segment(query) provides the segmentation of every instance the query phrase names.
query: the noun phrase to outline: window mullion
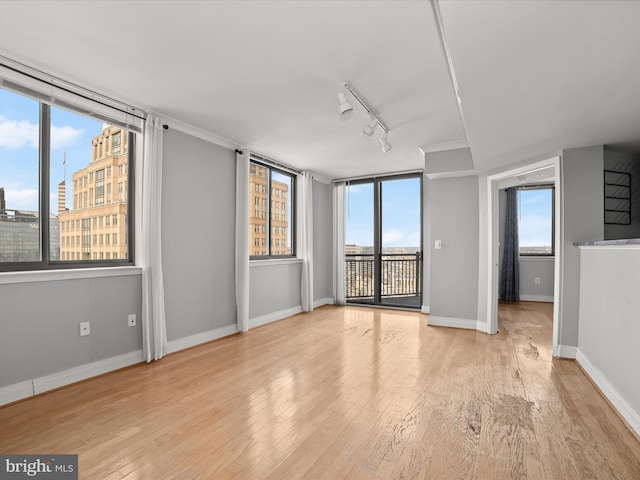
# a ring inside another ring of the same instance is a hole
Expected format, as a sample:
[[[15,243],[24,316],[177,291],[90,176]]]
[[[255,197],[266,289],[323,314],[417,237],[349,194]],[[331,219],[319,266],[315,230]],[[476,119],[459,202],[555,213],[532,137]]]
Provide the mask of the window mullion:
[[[44,103],[40,103],[40,135],[39,144],[40,166],[40,178],[39,176],[40,189],[39,205],[40,211],[40,221],[41,263],[45,265],[49,264],[50,260],[50,245],[49,241],[50,233],[50,189],[49,185],[50,171],[50,136],[51,128],[50,123],[51,117],[50,110],[50,106]]]
[[[266,222],[266,239],[267,255],[270,257],[272,253],[271,246],[271,220],[272,188],[272,172],[271,168],[266,169],[267,187],[267,196],[266,201],[267,205]]]

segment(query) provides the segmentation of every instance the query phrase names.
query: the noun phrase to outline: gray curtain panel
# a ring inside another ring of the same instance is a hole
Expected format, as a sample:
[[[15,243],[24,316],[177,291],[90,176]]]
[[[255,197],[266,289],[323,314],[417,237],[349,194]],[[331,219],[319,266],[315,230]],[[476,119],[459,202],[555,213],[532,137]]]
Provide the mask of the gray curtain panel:
[[[519,302],[519,250],[518,225],[517,189],[514,187],[506,189],[507,204],[506,209],[505,232],[503,242],[504,247],[500,286],[500,299],[506,301],[515,302]]]

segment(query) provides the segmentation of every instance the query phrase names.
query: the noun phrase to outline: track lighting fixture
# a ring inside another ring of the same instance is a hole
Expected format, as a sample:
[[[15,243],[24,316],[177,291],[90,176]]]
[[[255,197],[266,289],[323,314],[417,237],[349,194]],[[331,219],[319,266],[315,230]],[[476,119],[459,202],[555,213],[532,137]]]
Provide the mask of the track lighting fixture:
[[[384,137],[379,139],[381,146],[383,152],[386,153],[390,150],[391,150],[392,146],[388,141],[388,133],[386,133]]]
[[[346,89],[345,92],[340,92],[337,97],[339,105],[339,109],[340,117],[343,118],[347,116],[353,112],[353,107],[351,103],[347,100],[346,95]]]
[[[362,131],[365,135],[370,136],[372,136],[376,127],[378,124],[378,120],[375,116],[371,115],[370,118],[370,123],[364,127]]]
[[[388,141],[389,129],[380,119],[377,115],[357,93],[353,89],[350,85],[344,82],[344,92],[339,92],[337,98],[338,98],[340,117],[345,118],[353,112],[353,107],[347,97],[347,93],[350,93],[360,104],[366,111],[370,119],[370,123],[365,126],[362,130],[363,133],[368,136],[372,136],[377,126],[380,126],[385,135],[380,141],[383,152],[387,152],[393,147]]]

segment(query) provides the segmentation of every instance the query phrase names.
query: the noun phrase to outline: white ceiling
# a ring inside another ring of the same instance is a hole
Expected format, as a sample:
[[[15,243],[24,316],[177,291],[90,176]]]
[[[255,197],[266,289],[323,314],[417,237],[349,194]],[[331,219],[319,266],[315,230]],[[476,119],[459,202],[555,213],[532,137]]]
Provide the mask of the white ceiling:
[[[86,1],[0,1],[0,54],[96,91],[193,126],[280,161],[334,178],[422,168],[425,162],[419,150],[434,151],[467,146],[467,134],[476,168],[485,170],[543,155],[565,147],[640,141],[640,2],[525,2],[440,2],[446,37],[460,89],[466,132],[460,114],[431,3],[427,1],[163,1]],[[356,113],[349,123],[338,119],[336,95],[347,80],[390,128],[391,151],[383,155],[377,140],[359,132],[369,119],[353,100]]]

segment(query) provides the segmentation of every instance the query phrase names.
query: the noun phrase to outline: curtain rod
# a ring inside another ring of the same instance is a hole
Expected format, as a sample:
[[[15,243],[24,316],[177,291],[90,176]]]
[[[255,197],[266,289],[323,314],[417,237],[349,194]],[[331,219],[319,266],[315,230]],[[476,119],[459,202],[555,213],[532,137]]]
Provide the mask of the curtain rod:
[[[371,179],[386,177],[405,175],[414,174],[424,174],[424,169],[417,169],[415,170],[411,170],[378,174],[358,176],[354,177],[342,178],[332,180],[333,183],[348,182],[360,180]]]
[[[10,59],[0,55],[0,66],[19,74],[71,94],[90,101],[142,120],[146,120],[146,115],[143,110],[90,90],[41,71]],[[139,115],[132,112],[140,112]]]
[[[300,170],[283,163],[276,161],[272,159],[259,154],[257,154],[249,150],[250,154],[250,158],[260,161],[274,167],[279,168],[298,175],[304,173]],[[238,152],[237,148],[235,152]]]

